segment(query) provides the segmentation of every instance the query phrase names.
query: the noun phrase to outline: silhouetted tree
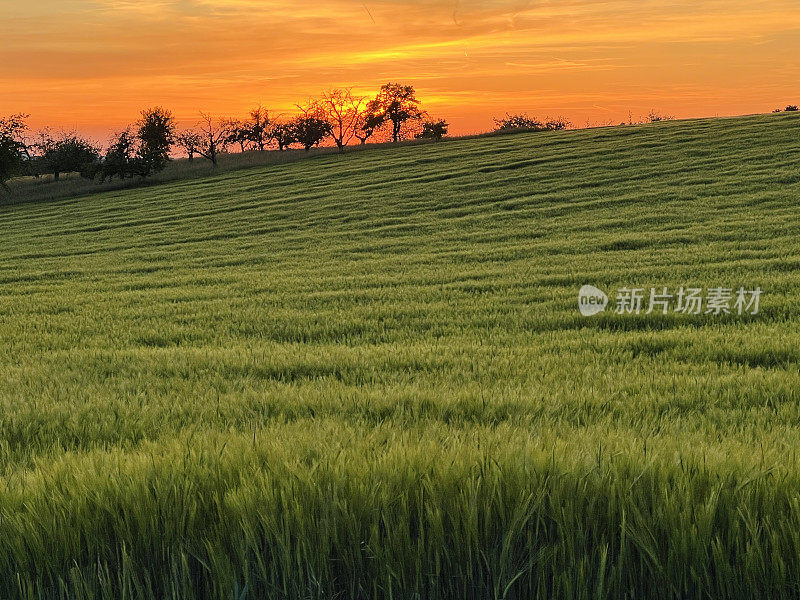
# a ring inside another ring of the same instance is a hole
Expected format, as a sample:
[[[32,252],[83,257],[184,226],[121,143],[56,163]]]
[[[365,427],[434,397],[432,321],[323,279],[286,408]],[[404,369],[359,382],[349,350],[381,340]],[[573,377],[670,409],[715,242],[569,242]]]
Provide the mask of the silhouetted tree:
[[[309,114],[299,116],[291,122],[292,137],[295,141],[303,146],[306,153],[313,145],[318,145],[331,134],[331,125],[327,120],[316,114],[308,113]]]
[[[278,147],[278,151],[283,151],[297,141],[294,137],[294,130],[292,122],[288,123],[275,122],[270,125],[269,130],[269,139],[274,140]]]
[[[553,131],[558,131],[567,129],[571,126],[571,122],[562,117],[558,117],[554,118],[548,118],[545,124],[545,129]]]
[[[137,153],[139,174],[144,177],[164,169],[170,159],[169,154],[170,149],[175,140],[175,134],[176,128],[174,118],[171,112],[161,107],[156,107],[142,111],[140,119],[137,123],[138,129],[137,133],[138,143]]]
[[[12,140],[19,146],[22,157],[29,160],[32,156],[32,145],[28,140],[28,133],[29,129],[27,123],[29,115],[21,113],[0,118],[0,137]]]
[[[0,184],[4,189],[8,190],[7,181],[12,178],[20,174],[22,166],[22,158],[18,144],[9,138],[0,137]]]
[[[359,124],[359,120],[365,101],[364,97],[355,96],[350,89],[332,89],[322,93],[321,97],[316,103],[317,111],[320,116],[328,121],[330,125],[330,136],[340,151],[356,136],[356,131]]]
[[[227,141],[230,134],[230,122],[226,120],[215,121],[211,115],[201,112],[201,118],[200,131],[202,139],[201,145],[197,149],[198,154],[206,158],[211,161],[215,168],[218,163],[218,155],[225,150]]]
[[[7,189],[6,182],[13,177],[21,174],[23,169],[23,163],[25,156],[29,156],[25,141],[26,123],[27,115],[17,114],[8,117],[0,118],[0,187]]]
[[[270,139],[270,122],[268,110],[260,106],[250,111],[250,119],[245,123],[247,134],[247,138],[255,147],[259,151],[265,151]]]
[[[527,113],[519,113],[515,114],[506,114],[502,119],[493,119],[495,123],[495,131],[506,132],[522,132],[555,131],[567,129],[571,124],[569,121],[562,117],[548,118],[544,123],[538,119],[527,115]]]
[[[39,140],[35,143],[38,155],[34,160],[38,172],[53,174],[54,181],[58,181],[63,173],[77,172],[83,177],[91,179],[96,175],[100,157],[100,150],[92,143],[80,137],[75,132],[63,133],[58,136],[53,136],[47,129],[39,133]]]
[[[423,123],[422,131],[416,136],[417,138],[428,139],[433,139],[439,141],[448,133],[449,124],[443,119],[432,121],[427,121]]]
[[[394,83],[387,83],[382,86],[375,99],[370,102],[368,106],[369,112],[385,122],[391,123],[391,131],[392,141],[396,142],[400,140],[403,125],[412,120],[420,120],[424,117],[424,113],[419,107],[420,102],[415,96],[415,91],[413,86]]]
[[[525,113],[519,113],[517,114],[507,114],[502,119],[494,118],[495,127],[495,131],[501,131],[505,132],[512,131],[541,131],[545,129],[544,124],[537,119],[530,117]]]
[[[140,168],[138,164],[136,136],[128,128],[115,135],[106,153],[99,170],[101,181],[115,177],[122,179],[133,177],[140,172]]]
[[[372,113],[368,106],[359,112],[354,127],[354,135],[359,140],[361,145],[364,145],[368,139],[374,135],[377,130],[381,127],[384,121],[382,115]]]
[[[650,123],[654,123],[664,121],[674,120],[674,117],[670,115],[660,113],[660,112],[655,110],[651,110],[647,117]]]
[[[228,123],[228,128],[229,132],[225,142],[230,145],[239,145],[241,153],[244,153],[248,148],[251,142],[250,137],[250,132],[248,124],[240,120],[230,120]]]
[[[787,105],[785,109],[786,112],[791,112],[798,111],[798,106],[796,105]]]
[[[193,129],[188,129],[178,133],[175,138],[175,144],[187,153],[189,162],[193,161],[195,155],[199,154],[199,150],[203,142],[204,137],[201,133]]]

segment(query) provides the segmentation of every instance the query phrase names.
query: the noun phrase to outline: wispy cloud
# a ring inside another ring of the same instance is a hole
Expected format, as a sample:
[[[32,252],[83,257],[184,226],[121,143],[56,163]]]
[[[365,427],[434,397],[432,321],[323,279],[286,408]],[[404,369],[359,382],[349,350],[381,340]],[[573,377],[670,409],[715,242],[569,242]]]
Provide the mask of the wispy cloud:
[[[186,114],[202,108],[237,111],[258,100],[285,106],[327,86],[348,84],[370,90],[386,79],[406,78],[426,91],[428,101],[445,109],[448,102],[458,130],[459,116],[492,110],[503,100],[529,110],[552,110],[559,101],[570,111],[621,111],[660,101],[672,112],[722,113],[770,106],[779,95],[792,93],[798,70],[794,59],[800,51],[800,7],[795,0],[674,0],[669,3],[653,0],[316,0],[300,3],[288,0],[39,0],[25,4],[0,3],[0,15],[6,26],[0,52],[0,113],[22,108],[43,118],[119,120],[145,103],[160,102]],[[732,91],[741,90],[736,97],[712,106]]]

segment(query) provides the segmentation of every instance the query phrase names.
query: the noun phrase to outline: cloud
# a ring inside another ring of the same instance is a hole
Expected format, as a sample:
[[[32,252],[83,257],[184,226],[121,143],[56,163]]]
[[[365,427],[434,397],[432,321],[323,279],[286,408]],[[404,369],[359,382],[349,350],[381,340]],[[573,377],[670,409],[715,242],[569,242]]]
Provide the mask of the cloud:
[[[617,103],[641,99],[641,89],[667,94],[673,88],[683,95],[665,98],[672,102],[706,103],[708,80],[719,90],[742,88],[750,98],[759,89],[768,94],[788,93],[798,71],[791,59],[800,51],[800,6],[790,0],[675,0],[669,3],[653,0],[310,0],[301,3],[287,0],[39,0],[0,8],[5,28],[0,54],[0,114],[18,106],[56,118],[120,117],[125,112],[134,114],[144,102],[156,101],[187,113],[202,107],[231,111],[244,110],[249,103],[264,100],[287,106],[325,87],[350,84],[366,91],[389,79],[406,79],[422,87],[435,103],[451,102],[455,110],[480,110],[505,100],[555,103],[560,96],[565,106],[602,106],[612,110]]]

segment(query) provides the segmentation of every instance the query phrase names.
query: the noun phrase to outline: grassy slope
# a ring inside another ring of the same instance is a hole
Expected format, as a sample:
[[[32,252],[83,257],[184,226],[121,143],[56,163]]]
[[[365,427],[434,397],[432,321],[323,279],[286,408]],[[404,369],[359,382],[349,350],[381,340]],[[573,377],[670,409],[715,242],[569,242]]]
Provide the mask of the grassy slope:
[[[58,181],[54,181],[52,174],[44,175],[39,178],[25,177],[14,179],[7,183],[11,193],[4,193],[0,188],[0,204],[14,204],[75,197],[125,189],[140,188],[178,181],[201,178],[250,167],[268,167],[303,160],[309,157],[338,153],[335,147],[311,148],[308,152],[300,149],[290,149],[283,151],[272,150],[264,152],[252,151],[219,154],[218,164],[215,168],[210,161],[200,158],[190,162],[185,158],[176,159],[170,162],[164,170],[146,179],[136,178],[123,180],[113,179],[104,181],[83,179],[76,173],[63,174]],[[347,147],[347,153],[368,150],[381,146],[374,144]],[[403,145],[417,145],[430,142],[426,140],[408,140]]]
[[[500,137],[332,156],[159,187],[0,209],[0,596],[143,597],[309,597],[468,596],[550,597],[791,596],[800,591],[800,475],[795,451],[800,443],[800,274],[800,225],[796,219],[800,177],[800,120],[790,114],[765,117]],[[611,291],[624,285],[760,286],[766,291],[758,317],[606,316],[584,319],[576,312],[576,289],[586,282]]]

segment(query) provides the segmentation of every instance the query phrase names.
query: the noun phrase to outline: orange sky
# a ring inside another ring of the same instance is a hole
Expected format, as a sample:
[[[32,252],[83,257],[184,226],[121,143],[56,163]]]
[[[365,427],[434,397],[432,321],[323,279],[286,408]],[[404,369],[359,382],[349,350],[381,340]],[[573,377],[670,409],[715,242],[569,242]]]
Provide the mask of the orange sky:
[[[136,119],[140,108],[158,104],[171,108],[183,122],[191,123],[200,109],[227,116],[242,115],[259,102],[278,113],[330,86],[349,86],[370,95],[386,80],[413,83],[430,114],[447,117],[455,134],[489,129],[492,117],[508,111],[526,111],[536,116],[564,115],[577,124],[611,122],[644,115],[652,108],[681,117],[723,115],[763,112],[800,101],[800,2],[796,0],[528,0],[0,0],[0,115],[23,111],[31,114],[31,124],[79,129],[104,142],[108,132]]]

